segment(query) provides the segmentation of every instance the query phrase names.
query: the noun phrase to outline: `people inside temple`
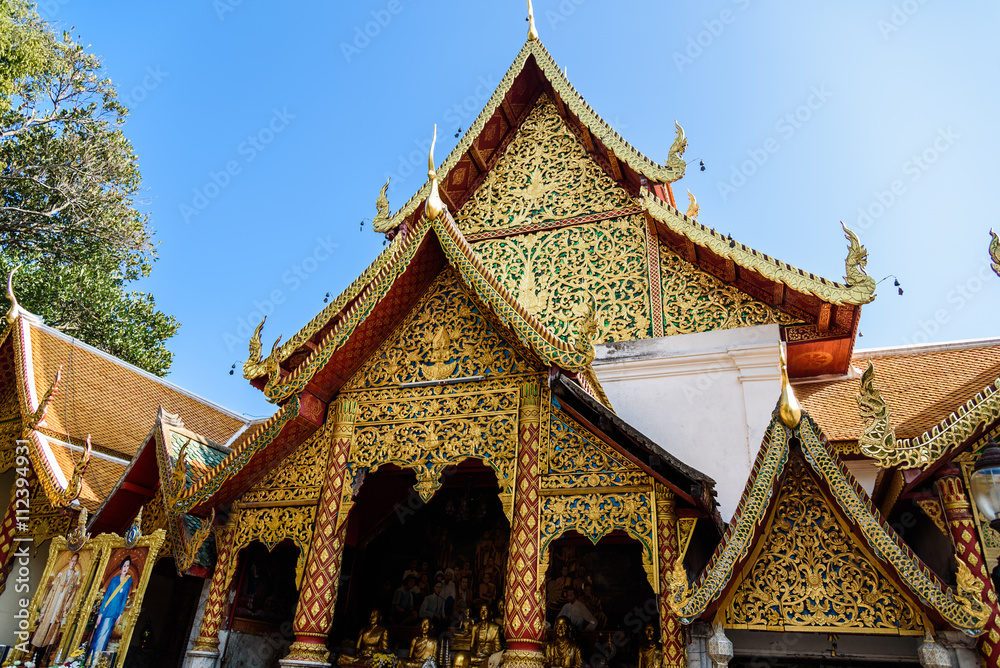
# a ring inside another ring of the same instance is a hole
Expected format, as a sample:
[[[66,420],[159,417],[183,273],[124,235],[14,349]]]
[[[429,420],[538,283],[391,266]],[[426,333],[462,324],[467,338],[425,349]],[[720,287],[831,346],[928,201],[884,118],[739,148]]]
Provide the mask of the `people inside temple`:
[[[573,637],[572,625],[567,617],[561,615],[556,621],[554,629],[555,635],[554,639],[547,645],[545,653],[545,668],[582,668],[582,655],[579,645]]]
[[[563,591],[563,597],[566,602],[559,612],[559,618],[567,618],[576,630],[591,631],[597,629],[597,620],[587,607],[585,603],[576,596],[576,590],[572,588],[568,588]]]

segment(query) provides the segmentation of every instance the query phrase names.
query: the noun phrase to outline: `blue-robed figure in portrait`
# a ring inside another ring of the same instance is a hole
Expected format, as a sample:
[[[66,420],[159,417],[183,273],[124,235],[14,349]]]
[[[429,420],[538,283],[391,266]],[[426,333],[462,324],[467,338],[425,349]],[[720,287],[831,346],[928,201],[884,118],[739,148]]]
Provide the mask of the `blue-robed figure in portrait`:
[[[120,622],[132,585],[132,579],[128,572],[131,562],[131,557],[126,556],[121,563],[119,572],[112,578],[108,585],[98,611],[94,634],[90,648],[90,652],[87,662],[87,666],[96,666],[100,655],[104,651],[114,627]]]

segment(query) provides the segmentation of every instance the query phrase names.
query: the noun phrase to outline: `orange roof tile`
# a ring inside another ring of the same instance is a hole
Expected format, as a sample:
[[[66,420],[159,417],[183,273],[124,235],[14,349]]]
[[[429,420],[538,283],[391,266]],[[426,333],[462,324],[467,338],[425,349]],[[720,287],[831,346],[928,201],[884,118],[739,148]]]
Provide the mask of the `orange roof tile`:
[[[79,500],[92,514],[112,490],[126,468],[126,463],[110,460],[103,457],[99,453],[94,453],[85,473]],[[68,481],[71,477],[75,466],[81,455],[76,448],[70,449],[48,438],[48,444],[64,476]]]
[[[895,428],[897,438],[912,438],[924,433],[1000,377],[1000,339],[933,345],[856,351],[851,361],[854,367],[863,370],[871,360],[875,368],[875,385],[887,403],[891,414],[891,426]],[[860,378],[796,384],[794,392],[831,441],[857,441],[863,426],[856,398],[860,388]]]
[[[156,419],[159,407],[182,416],[188,428],[217,443],[226,443],[250,421],[238,415],[44,325],[32,323],[30,327],[31,356],[36,394],[40,397],[51,385],[60,366],[64,369],[60,386],[46,414],[45,427],[49,431],[68,436],[75,442],[82,442],[89,433],[95,446],[119,453],[128,458],[134,456]]]

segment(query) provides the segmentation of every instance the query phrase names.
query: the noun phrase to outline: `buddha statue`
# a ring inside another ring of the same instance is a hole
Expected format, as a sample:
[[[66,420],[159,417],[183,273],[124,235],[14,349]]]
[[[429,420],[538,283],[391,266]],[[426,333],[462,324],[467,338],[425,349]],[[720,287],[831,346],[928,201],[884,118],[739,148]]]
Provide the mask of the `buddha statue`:
[[[501,651],[501,642],[500,625],[490,620],[490,610],[488,605],[482,603],[478,608],[478,617],[471,627],[471,652],[470,663],[475,668],[486,665],[491,655]]]
[[[652,624],[646,624],[643,630],[643,637],[639,647],[638,668],[659,668],[662,664],[662,650],[660,644],[657,639],[658,629]]]
[[[403,668],[421,668],[428,659],[432,660],[436,667],[438,659],[439,640],[431,635],[433,629],[433,625],[430,618],[421,619],[420,628],[421,634],[411,641],[408,658],[400,662]]]
[[[372,657],[375,653],[387,652],[389,648],[388,637],[388,630],[381,624],[382,618],[379,610],[375,609],[371,613],[369,625],[362,629],[357,640],[354,656],[341,655],[338,659],[338,664],[342,666],[368,666]]]
[[[547,645],[545,653],[545,668],[582,668],[582,656],[579,646],[572,636],[572,626],[568,617],[560,615],[555,622],[555,638]]]

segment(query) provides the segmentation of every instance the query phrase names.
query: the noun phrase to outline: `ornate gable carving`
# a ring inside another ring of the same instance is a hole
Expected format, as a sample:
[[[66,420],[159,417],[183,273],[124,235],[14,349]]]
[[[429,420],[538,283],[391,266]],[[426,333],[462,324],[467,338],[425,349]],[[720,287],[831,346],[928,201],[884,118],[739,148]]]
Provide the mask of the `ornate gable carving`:
[[[758,544],[757,552],[744,569],[725,609],[726,627],[781,631],[796,630],[874,633],[922,634],[921,615],[917,608],[882,571],[866,549],[851,536],[833,509],[833,505],[810,474],[800,452],[792,452],[787,465],[787,477],[780,487],[774,513]]]
[[[240,500],[240,504],[287,504],[295,502],[312,503],[318,500],[321,492],[330,444],[330,429],[320,429],[281,461],[270,474],[247,491]]]
[[[402,383],[438,380],[476,376],[492,377],[531,372],[536,370],[526,361],[531,353],[513,348],[500,334],[461,283],[453,270],[447,267],[435,280],[413,310],[402,323],[343,387],[343,392],[380,387],[396,387]]]
[[[546,94],[542,94],[505,152],[470,199],[455,217],[465,235],[515,229],[551,221],[610,211],[634,205],[634,200],[591,159],[586,149],[565,124],[552,101]]]
[[[786,325],[800,323],[801,321],[751,297],[737,288],[693,266],[661,243],[660,250],[665,335],[684,334],[767,324]]]

